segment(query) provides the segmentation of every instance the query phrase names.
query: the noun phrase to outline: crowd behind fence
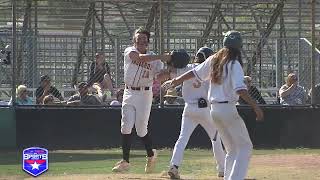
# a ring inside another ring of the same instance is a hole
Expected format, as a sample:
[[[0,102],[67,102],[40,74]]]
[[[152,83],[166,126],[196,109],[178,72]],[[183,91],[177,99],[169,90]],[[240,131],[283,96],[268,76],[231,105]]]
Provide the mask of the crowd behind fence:
[[[121,89],[125,88],[123,82],[123,58],[122,54],[125,48],[131,45],[131,38],[115,38],[113,44],[107,39],[105,43],[101,43],[101,38],[95,37],[96,47],[93,47],[93,41],[92,37],[82,37],[78,35],[50,35],[46,34],[36,36],[32,35],[24,36],[19,35],[17,38],[18,42],[17,55],[16,79],[17,85],[25,85],[34,104],[36,104],[37,98],[37,91],[42,92],[38,90],[45,76],[49,78],[51,85],[61,93],[62,99],[58,96],[51,99],[59,104],[65,104],[73,96],[78,93],[81,82],[86,82],[88,87],[88,93],[96,95],[102,103],[99,105],[109,105],[111,101],[115,100]],[[244,37],[243,55],[245,74],[250,76],[250,86],[256,87],[266,104],[279,104],[281,98],[278,90],[285,84],[288,76],[291,72],[296,75],[298,84],[302,89],[306,96],[306,100],[294,105],[303,105],[310,104],[311,82],[311,44],[306,38],[269,38],[255,61],[252,60],[254,50],[259,39],[248,37]],[[0,99],[3,105],[11,99],[12,77],[12,68],[11,64],[2,62],[0,66]],[[186,49],[192,58],[198,48],[196,43],[200,40],[196,38],[176,37],[174,38],[168,38],[164,40],[165,46],[167,50],[180,49]],[[317,49],[315,61],[315,70],[316,74],[315,83],[317,88],[320,89],[320,53]],[[206,45],[216,51],[222,47],[222,43],[221,38],[208,38]],[[11,40],[11,33],[0,33],[0,39],[2,44],[10,44]],[[83,51],[82,61],[79,61],[79,45],[84,38],[86,39]],[[96,52],[101,52],[103,64],[101,65],[96,63]],[[157,52],[153,38],[151,39],[150,50]],[[97,81],[93,82],[90,78],[96,73],[101,72],[101,74],[96,74]],[[315,89],[316,97],[320,96],[320,91]],[[79,71],[75,73],[75,66],[79,64]],[[76,78],[76,85],[71,81]],[[167,92],[162,92],[163,96]],[[105,44],[103,48],[101,44]],[[249,72],[247,68],[251,68]],[[104,77],[106,73],[108,77]]]

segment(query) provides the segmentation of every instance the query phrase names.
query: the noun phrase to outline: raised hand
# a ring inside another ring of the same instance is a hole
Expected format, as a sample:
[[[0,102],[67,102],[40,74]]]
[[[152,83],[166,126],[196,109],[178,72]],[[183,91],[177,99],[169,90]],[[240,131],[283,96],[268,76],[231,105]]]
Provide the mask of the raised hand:
[[[166,91],[171,88],[173,88],[172,84],[172,80],[167,80],[169,81],[164,82],[161,87]]]

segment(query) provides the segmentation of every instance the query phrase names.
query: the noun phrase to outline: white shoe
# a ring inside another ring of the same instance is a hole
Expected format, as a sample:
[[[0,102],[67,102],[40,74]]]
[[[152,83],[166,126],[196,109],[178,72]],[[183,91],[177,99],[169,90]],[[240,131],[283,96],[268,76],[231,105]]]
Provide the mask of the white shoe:
[[[154,171],[157,158],[157,154],[156,149],[153,149],[154,154],[155,155],[151,157],[147,157],[147,162],[145,168],[145,172],[148,173],[152,173]]]
[[[113,168],[112,171],[115,172],[121,172],[128,171],[130,167],[130,165],[127,161],[123,160],[122,160],[118,162],[117,162]]]
[[[174,166],[170,166],[169,170],[168,171],[168,175],[169,175],[171,179],[180,179],[180,177],[178,169]]]
[[[217,176],[220,177],[224,177],[224,172],[218,172]]]

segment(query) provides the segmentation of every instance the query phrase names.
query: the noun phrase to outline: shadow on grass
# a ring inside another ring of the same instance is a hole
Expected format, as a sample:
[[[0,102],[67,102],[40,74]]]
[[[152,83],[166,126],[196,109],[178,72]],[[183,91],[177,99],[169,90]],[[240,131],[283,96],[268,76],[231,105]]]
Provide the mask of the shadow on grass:
[[[50,163],[61,162],[67,162],[86,161],[90,161],[111,160],[119,160],[122,158],[122,154],[118,153],[74,153],[54,152],[50,153],[49,151],[49,161]],[[22,160],[22,152],[1,152],[0,155],[0,165],[12,165],[21,164]],[[142,154],[137,154],[131,153],[129,158],[135,158],[146,157],[146,155]]]

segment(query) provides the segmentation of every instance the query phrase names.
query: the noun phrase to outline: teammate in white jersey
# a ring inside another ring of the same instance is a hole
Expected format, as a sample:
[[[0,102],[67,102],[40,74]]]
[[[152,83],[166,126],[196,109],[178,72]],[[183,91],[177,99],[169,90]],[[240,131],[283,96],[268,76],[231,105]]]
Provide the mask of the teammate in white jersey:
[[[122,108],[121,130],[122,138],[122,151],[123,159],[116,163],[112,171],[117,172],[121,172],[129,170],[130,165],[129,161],[129,157],[131,145],[131,136],[132,128],[135,127],[137,135],[141,138],[147,152],[147,163],[145,168],[145,172],[148,173],[152,172],[154,168],[157,155],[155,149],[152,149],[152,142],[147,129],[152,101],[152,86],[154,78],[162,78],[157,76],[163,66],[163,64],[160,59],[164,61],[170,60],[170,55],[149,56],[153,58],[147,56],[154,53],[147,51],[148,48],[150,33],[142,28],[140,28],[135,31],[133,39],[134,45],[125,49],[124,54],[124,76],[125,88],[123,97]]]
[[[252,107],[256,114],[258,120],[263,120],[263,112],[256,102],[250,98],[244,83],[244,73],[243,73],[241,56],[242,40],[240,33],[236,31],[230,31],[226,33],[223,42],[224,48],[220,49],[216,54],[210,57],[204,62],[198,66],[193,70],[186,73],[168,82],[172,87],[179,85],[184,81],[196,77],[200,82],[209,80],[211,81],[209,89],[209,101],[211,105],[210,113],[220,134],[227,152],[225,163],[225,169],[224,180],[241,180],[245,179],[253,146],[248,134],[246,127],[242,119],[237,112],[236,103],[239,99],[239,95]]]
[[[182,87],[182,96],[185,102],[184,110],[182,116],[181,128],[179,137],[175,145],[170,163],[170,167],[168,171],[169,176],[174,179],[179,179],[180,177],[178,169],[182,161],[183,157],[183,153],[191,135],[196,127],[200,124],[205,130],[210,138],[212,145],[213,152],[216,159],[217,165],[218,177],[224,177],[224,167],[225,153],[222,147],[221,140],[216,128],[210,115],[210,106],[208,106],[208,102],[207,97],[208,97],[209,81],[202,83],[194,78],[184,81]],[[191,70],[201,63],[207,58],[213,54],[213,50],[207,47],[203,47],[198,50],[196,57],[196,61],[192,64],[188,64],[186,68],[180,69],[173,69],[171,74],[172,78],[173,78]]]

